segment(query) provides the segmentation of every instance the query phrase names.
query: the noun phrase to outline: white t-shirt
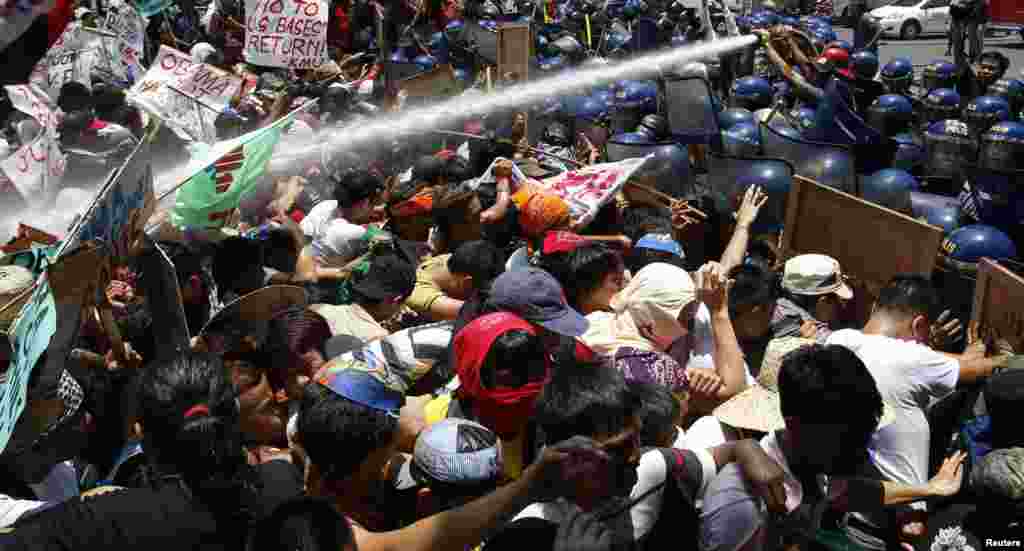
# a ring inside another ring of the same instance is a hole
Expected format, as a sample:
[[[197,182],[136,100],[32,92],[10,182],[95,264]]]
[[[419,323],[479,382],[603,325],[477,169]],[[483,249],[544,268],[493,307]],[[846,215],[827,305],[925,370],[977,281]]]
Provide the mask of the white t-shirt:
[[[715,370],[714,356],[715,352],[714,336],[711,321],[711,314],[705,304],[701,303],[694,316],[693,333],[693,339],[694,345],[686,368],[697,368]],[[752,375],[748,365],[744,362],[744,368],[748,386],[756,384],[756,380]]]
[[[318,263],[324,266],[341,267],[365,252],[367,244],[364,238],[367,232],[365,227],[351,223],[341,217],[336,200],[326,200],[315,206],[305,217],[300,226],[305,236],[312,241],[310,253]]]
[[[929,424],[925,412],[932,401],[948,395],[955,389],[959,374],[959,362],[922,345],[879,335],[868,335],[856,330],[840,330],[828,337],[827,343],[845,346],[854,352],[864,363],[875,379],[883,399],[894,408],[895,420],[875,433],[870,442],[869,450],[873,464],[890,480],[907,484],[919,484],[927,482],[930,444]]]
[[[301,223],[300,226],[305,236],[310,239],[314,239],[324,231],[327,223],[331,220],[340,217],[338,210],[338,201],[334,200],[324,200],[316,205],[306,214]]]
[[[639,541],[653,529],[660,515],[664,491],[660,489],[632,507],[629,515],[618,515],[609,520],[609,526],[616,534],[615,541],[620,542]],[[653,450],[643,454],[637,468],[638,479],[631,491],[629,499],[635,499],[655,486],[664,482],[668,473],[668,467],[661,452]],[[535,503],[525,508],[513,521],[522,518],[541,518],[560,524],[581,509],[576,504],[564,499],[560,499],[552,502]],[[702,497],[711,481],[715,477],[717,469],[714,459],[706,449],[692,450],[700,464],[701,480],[696,492],[698,497]],[[621,502],[616,499],[617,503],[609,504],[609,509],[619,506]]]

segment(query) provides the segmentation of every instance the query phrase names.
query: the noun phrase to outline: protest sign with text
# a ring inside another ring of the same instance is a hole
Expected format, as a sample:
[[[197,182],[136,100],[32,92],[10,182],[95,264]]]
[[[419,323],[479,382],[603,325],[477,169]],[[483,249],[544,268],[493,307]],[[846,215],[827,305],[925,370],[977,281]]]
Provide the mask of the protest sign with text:
[[[40,129],[37,136],[30,142],[23,145],[9,157],[0,162],[0,170],[12,183],[25,200],[31,205],[38,206],[59,189],[65,171],[66,157],[59,146],[57,126],[59,122],[59,111],[44,91],[33,85],[5,86],[8,97],[16,109],[30,116],[39,123]]]
[[[329,11],[328,3],[322,0],[246,0],[246,32],[244,54],[246,62],[262,66],[301,69],[312,69],[320,66],[327,58],[327,27]]]
[[[84,27],[77,23],[71,23],[34,67],[28,81],[46,91],[54,101],[58,98],[61,88],[66,82],[80,82],[91,89],[93,74],[104,75],[115,81],[127,81],[128,70],[121,62],[120,39],[108,32]]]
[[[601,208],[614,198],[633,174],[647,161],[649,157],[642,157],[611,163],[595,164],[561,174],[542,180],[541,184],[548,191],[559,195],[568,205],[576,226],[581,228],[592,222]]]
[[[1024,278],[989,258],[984,258],[979,261],[977,282],[975,288],[974,303],[972,311],[972,321],[995,331],[998,336],[1008,340],[1015,350],[1021,351],[1024,346],[1024,314],[1020,307],[1024,302]]]

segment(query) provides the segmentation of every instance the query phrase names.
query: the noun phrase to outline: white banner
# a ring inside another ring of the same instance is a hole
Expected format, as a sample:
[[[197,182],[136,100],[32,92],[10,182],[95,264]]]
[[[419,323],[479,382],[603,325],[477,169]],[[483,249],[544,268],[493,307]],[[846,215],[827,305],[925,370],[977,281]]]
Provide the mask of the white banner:
[[[327,58],[327,28],[329,5],[325,0],[246,0],[246,33],[244,55],[246,62],[261,66],[309,69],[319,67]]]
[[[219,113],[226,107],[242,87],[242,79],[207,64],[194,62],[190,56],[167,46],[162,46],[152,65],[141,80],[134,85],[129,93],[129,100],[166,122],[183,138],[212,144],[215,138],[214,122]]]
[[[596,216],[599,210],[612,199],[623,187],[633,173],[645,163],[650,156],[641,158],[633,158],[613,163],[594,164],[540,181],[543,188],[558,195],[567,202],[574,220],[582,226],[590,223]]]
[[[121,64],[120,40],[108,32],[85,28],[75,23],[69,25],[46,54],[33,69],[29,82],[44,90],[55,101],[59,96],[61,87],[68,82],[80,82],[91,89],[92,77],[94,72],[105,74],[121,81],[127,80],[127,71]]]
[[[31,85],[5,86],[8,96],[16,109],[33,117],[39,124],[40,130],[37,136],[30,142],[25,144],[6,159],[0,162],[0,169],[27,202],[32,206],[39,206],[49,197],[58,190],[65,170],[66,157],[59,147],[57,127],[59,120],[59,111],[43,90]]]

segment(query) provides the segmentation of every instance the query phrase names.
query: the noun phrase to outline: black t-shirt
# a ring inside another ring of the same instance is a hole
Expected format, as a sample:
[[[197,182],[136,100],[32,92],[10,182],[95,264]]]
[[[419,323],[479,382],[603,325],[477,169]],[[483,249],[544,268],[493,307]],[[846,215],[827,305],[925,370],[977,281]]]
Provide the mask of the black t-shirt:
[[[212,512],[193,498],[185,488],[172,480],[155,489],[124,489],[87,497],[77,497],[19,520],[11,531],[0,535],[0,548],[8,551],[19,550],[82,550],[143,549],[147,551],[218,550],[235,549],[243,539],[235,530],[223,529]],[[302,483],[297,469],[286,461],[273,461],[254,467],[260,484],[250,506],[254,522],[268,517],[279,504],[302,494]]]

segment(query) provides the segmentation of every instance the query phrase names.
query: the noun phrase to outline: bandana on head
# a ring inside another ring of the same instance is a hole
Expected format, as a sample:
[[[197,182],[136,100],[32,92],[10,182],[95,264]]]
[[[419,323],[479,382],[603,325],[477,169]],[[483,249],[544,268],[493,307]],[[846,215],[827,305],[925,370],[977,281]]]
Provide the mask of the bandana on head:
[[[461,330],[454,339],[456,370],[460,385],[458,392],[459,397],[470,399],[478,421],[506,439],[515,437],[523,425],[523,421],[531,416],[534,403],[548,377],[543,380],[530,382],[519,388],[499,387],[488,389],[483,386],[480,373],[489,351],[498,337],[512,330],[522,330],[537,336],[536,329],[528,322],[513,314],[506,312],[498,312],[478,318]],[[546,366],[547,373],[551,366]]]

